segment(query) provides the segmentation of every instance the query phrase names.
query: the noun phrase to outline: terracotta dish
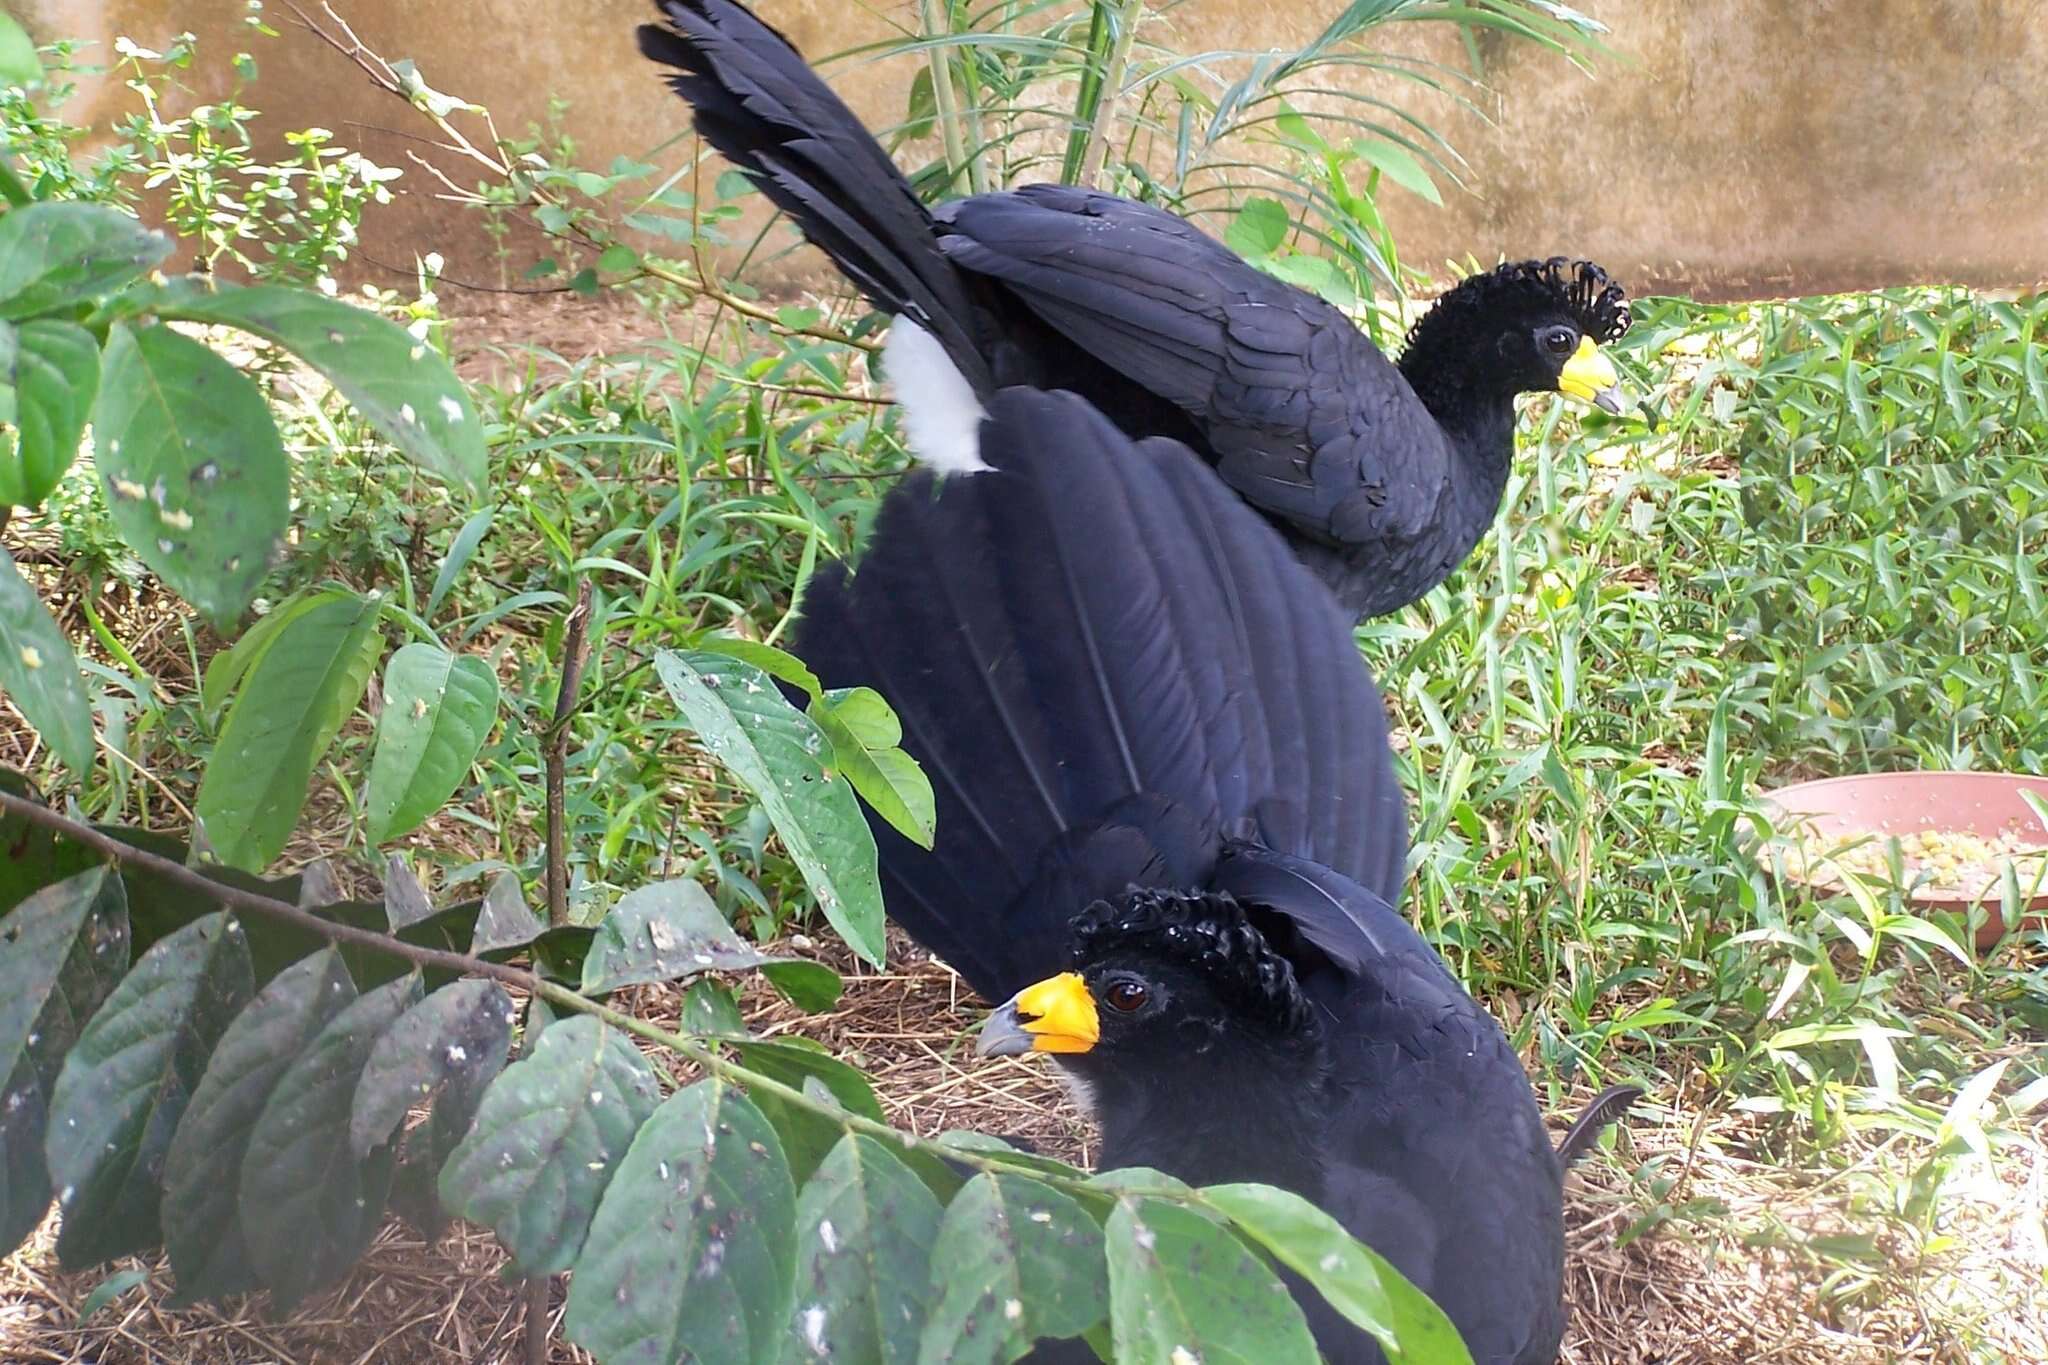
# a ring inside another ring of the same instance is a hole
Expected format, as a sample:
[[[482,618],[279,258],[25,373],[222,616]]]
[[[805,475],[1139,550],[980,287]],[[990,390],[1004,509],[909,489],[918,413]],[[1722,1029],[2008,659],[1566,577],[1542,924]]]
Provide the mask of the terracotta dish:
[[[2048,877],[2040,876],[2048,844],[2048,830],[2023,798],[2023,790],[2048,803],[2048,778],[1996,773],[1929,771],[1853,775],[1797,784],[1763,794],[1791,848],[1786,859],[1788,874],[1817,887],[1839,885],[1845,865],[1880,885],[1889,884],[1887,835],[1900,837],[1908,888],[1905,898],[1914,906],[1964,913],[1981,897],[1988,919],[1976,935],[1979,948],[1993,945],[2004,933],[1996,865],[2002,857],[2013,861],[2025,902],[2024,928],[2048,924]],[[1944,864],[1931,878],[1912,885],[1923,858]],[[1835,851],[1861,838],[1864,845],[1835,855]]]

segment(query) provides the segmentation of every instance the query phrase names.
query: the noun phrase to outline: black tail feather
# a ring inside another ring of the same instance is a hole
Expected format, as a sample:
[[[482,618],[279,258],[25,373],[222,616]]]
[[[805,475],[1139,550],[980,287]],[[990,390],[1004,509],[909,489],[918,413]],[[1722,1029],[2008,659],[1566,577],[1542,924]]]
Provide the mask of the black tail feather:
[[[978,393],[993,388],[987,362],[979,346],[971,287],[938,248],[934,222],[886,152],[784,37],[734,0],[656,0],[670,27],[642,25],[637,36],[642,55],[676,70],[667,83],[694,108],[696,130],[798,224],[807,239],[826,253],[877,309],[907,315],[935,336]]]
[[[1561,1167],[1567,1168],[1585,1154],[1609,1126],[1621,1119],[1645,1093],[1640,1087],[1629,1085],[1615,1085],[1604,1090],[1589,1103],[1574,1122],[1558,1145],[1557,1152]]]

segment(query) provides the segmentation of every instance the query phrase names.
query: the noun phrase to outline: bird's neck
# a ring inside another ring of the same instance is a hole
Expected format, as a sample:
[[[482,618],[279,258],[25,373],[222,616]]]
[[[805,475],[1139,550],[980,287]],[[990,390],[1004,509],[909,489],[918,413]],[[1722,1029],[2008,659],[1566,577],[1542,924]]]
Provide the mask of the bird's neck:
[[[1467,480],[1491,484],[1495,506],[1506,481],[1512,455],[1516,391],[1512,384],[1499,378],[1499,361],[1491,338],[1451,325],[1457,319],[1443,319],[1433,310],[1416,326],[1397,368],[1444,432]]]
[[[1192,1055],[1169,1077],[1152,1072],[1126,1080],[1112,1073],[1085,1077],[1102,1134],[1102,1168],[1151,1167],[1195,1185],[1249,1181],[1277,1185],[1316,1201],[1323,1194],[1324,1166],[1317,1115],[1324,1112],[1327,1071],[1320,1043],[1267,1047],[1238,1047],[1241,1038]]]

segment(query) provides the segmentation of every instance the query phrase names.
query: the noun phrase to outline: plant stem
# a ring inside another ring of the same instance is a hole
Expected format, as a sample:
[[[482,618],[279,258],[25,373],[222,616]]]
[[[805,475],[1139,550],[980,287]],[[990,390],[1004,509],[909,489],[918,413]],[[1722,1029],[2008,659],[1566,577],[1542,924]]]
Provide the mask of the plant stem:
[[[569,923],[565,798],[565,768],[569,725],[575,710],[588,652],[588,629],[592,611],[592,581],[586,577],[579,585],[576,603],[566,621],[561,667],[561,679],[550,725],[544,736],[545,830],[545,886],[549,925],[558,927]]]
[[[964,149],[952,84],[950,55],[945,47],[932,47],[927,54],[932,80],[935,113],[941,132],[948,171],[947,189],[951,191],[957,187],[963,167],[968,170],[971,180],[976,179],[971,161]],[[937,36],[947,31],[937,21],[937,8],[942,0],[921,0],[922,26],[927,37]]]
[[[1115,20],[1116,30],[1113,47],[1103,71],[1081,161],[1078,184],[1093,185],[1097,179],[1106,150],[1109,121],[1116,105],[1138,26],[1143,14],[1145,0],[1124,0]]]
[[[602,1004],[531,972],[461,953],[415,945],[383,933],[332,921],[285,901],[218,882],[181,863],[132,846],[25,797],[0,790],[0,813],[17,817],[125,865],[139,867],[227,908],[265,916],[335,942],[367,948],[421,967],[494,980],[568,1010],[590,1015],[621,1031],[674,1052],[720,1080],[766,1094],[847,1130],[981,1171],[1021,1174],[1093,1196],[1099,1194],[1080,1172],[1073,1176],[1054,1175],[1031,1165],[1004,1160],[1004,1153],[950,1148],[813,1098],[802,1090],[733,1062],[716,1050],[721,1038],[678,1035]]]

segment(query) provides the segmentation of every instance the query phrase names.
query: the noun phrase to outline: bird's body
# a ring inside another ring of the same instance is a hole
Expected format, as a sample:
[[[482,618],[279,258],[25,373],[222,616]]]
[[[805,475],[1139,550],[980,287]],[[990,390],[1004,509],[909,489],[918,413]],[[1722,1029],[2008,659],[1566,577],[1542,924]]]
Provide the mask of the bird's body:
[[[1508,265],[1460,284],[1419,323],[1398,369],[1338,308],[1249,264],[1192,224],[1165,210],[1093,190],[1051,184],[967,197],[929,213],[883,150],[787,42],[734,0],[660,0],[673,28],[642,27],[642,52],[678,71],[669,81],[695,109],[697,129],[784,210],[876,307],[897,318],[886,357],[917,455],[930,464],[971,471],[979,460],[943,434],[961,428],[944,415],[965,412],[1005,386],[1078,392],[1131,437],[1168,436],[1192,448],[1280,531],[1353,616],[1382,615],[1420,597],[1459,565],[1493,520],[1509,474],[1516,393],[1561,387],[1613,407],[1613,372],[1594,347],[1628,324],[1622,295],[1594,266],[1556,261]]]
[[[1102,1126],[1104,1166],[1150,1165],[1194,1183],[1260,1180],[1314,1199],[1441,1303],[1484,1365],[1535,1365],[1555,1358],[1562,1325],[1561,1171],[1524,1072],[1500,1030],[1392,906],[1404,878],[1405,820],[1379,701],[1341,612],[1278,537],[1180,444],[1130,440],[1076,396],[1002,389],[989,397],[978,450],[988,472],[939,484],[920,474],[887,497],[858,573],[822,572],[807,591],[797,648],[828,686],[873,685],[891,701],[936,791],[938,835],[928,852],[875,824],[890,914],[990,999],[1016,998],[990,1025],[1013,1043],[1056,1052]],[[1381,1360],[1374,1342],[1299,1285],[1294,1286],[1332,1365]]]

